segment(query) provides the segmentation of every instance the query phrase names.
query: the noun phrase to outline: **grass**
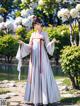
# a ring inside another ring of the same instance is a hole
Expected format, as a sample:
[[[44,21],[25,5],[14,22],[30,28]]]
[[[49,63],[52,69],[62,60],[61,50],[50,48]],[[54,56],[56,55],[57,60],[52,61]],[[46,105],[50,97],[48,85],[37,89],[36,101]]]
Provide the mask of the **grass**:
[[[54,76],[56,80],[59,79],[64,79],[68,77],[62,76],[55,75],[57,76],[55,76],[54,74]]]
[[[71,82],[69,78],[65,77],[62,83],[62,85],[64,85],[71,86]]]
[[[12,74],[8,73],[10,74],[4,73],[0,73],[0,81],[7,79],[5,80],[11,80],[9,81],[14,80],[18,80],[18,73],[16,74]],[[25,80],[27,78],[27,74],[26,76],[22,74],[21,75],[21,80]]]
[[[66,105],[73,104],[79,104],[80,106],[80,97],[72,97],[68,98],[62,98],[61,101],[62,104],[68,104]]]
[[[78,97],[79,96],[75,97],[70,97],[64,98],[66,97],[62,98],[61,99],[61,104],[65,105],[69,105],[69,104],[73,105],[74,104],[78,105],[79,103],[79,106],[80,106],[80,96]],[[59,76],[56,76],[55,79],[59,79],[57,80],[62,79],[63,79],[62,82],[63,87],[65,85],[69,87],[72,86],[71,82],[69,78],[64,76],[63,77]],[[70,90],[65,92],[67,93],[74,94],[75,95],[76,93],[76,95],[79,94],[80,94],[80,90],[72,89],[68,89]]]

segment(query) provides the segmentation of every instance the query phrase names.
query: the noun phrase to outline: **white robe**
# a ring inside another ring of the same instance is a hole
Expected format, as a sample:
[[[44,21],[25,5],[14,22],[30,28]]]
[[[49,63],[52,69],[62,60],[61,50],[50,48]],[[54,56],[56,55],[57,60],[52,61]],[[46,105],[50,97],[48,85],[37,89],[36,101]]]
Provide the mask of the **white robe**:
[[[36,32],[32,33],[29,44],[23,43],[21,47],[19,46],[16,56],[16,59],[18,59],[18,68],[17,66],[18,71],[20,72],[21,70],[22,62],[22,58],[30,54],[29,66],[28,71],[28,76],[26,84],[25,91],[24,99],[26,102],[30,102],[34,104],[38,104],[39,103],[44,104],[53,103],[59,101],[60,101],[60,93],[52,72],[52,70],[49,59],[47,53],[47,52],[51,55],[53,55],[55,44],[54,46],[54,42],[50,41],[52,42],[49,41],[48,34],[45,32],[37,33],[39,32]],[[18,75],[19,81],[20,79],[20,74],[19,72],[19,77]],[[40,40],[41,39],[43,40]]]

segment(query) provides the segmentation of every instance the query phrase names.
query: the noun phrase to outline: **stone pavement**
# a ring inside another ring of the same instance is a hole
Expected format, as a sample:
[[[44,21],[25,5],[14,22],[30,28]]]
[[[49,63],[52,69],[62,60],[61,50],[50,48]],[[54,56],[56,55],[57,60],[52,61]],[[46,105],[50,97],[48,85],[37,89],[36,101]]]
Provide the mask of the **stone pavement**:
[[[32,105],[28,105],[24,103],[24,95],[25,89],[26,81],[22,82],[11,81],[5,80],[4,81],[0,81],[0,88],[2,88],[6,89],[7,88],[10,92],[3,94],[0,95],[0,98],[5,99],[6,99],[9,104],[8,106],[30,106]],[[62,83],[63,79],[59,79],[58,81],[57,79],[57,84],[58,84],[61,95],[61,97],[74,97],[77,95],[73,94],[75,95],[68,93],[66,93],[66,91],[68,88],[67,87],[62,85]],[[69,105],[57,104],[59,105],[55,104],[53,105],[49,105],[52,106],[80,106],[78,105]]]

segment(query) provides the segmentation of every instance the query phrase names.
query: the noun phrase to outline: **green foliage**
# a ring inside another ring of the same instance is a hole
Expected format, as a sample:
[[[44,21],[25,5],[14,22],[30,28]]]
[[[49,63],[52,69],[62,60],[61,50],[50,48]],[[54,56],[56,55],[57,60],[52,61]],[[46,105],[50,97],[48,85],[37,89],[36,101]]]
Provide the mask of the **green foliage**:
[[[20,39],[25,40],[25,39],[27,32],[25,27],[19,27],[21,28],[17,28],[16,31],[16,35],[19,35],[20,37]]]
[[[30,30],[26,35],[26,36],[25,40],[28,44],[32,33],[34,30]]]
[[[80,97],[76,96],[78,97],[66,97],[61,99],[61,103],[65,105],[65,104],[69,104],[70,105],[71,103],[71,105],[75,105],[75,104],[79,106],[80,102]],[[68,106],[68,105],[67,105],[67,106]]]
[[[71,86],[71,80],[69,78],[65,78],[62,83],[64,85]]]
[[[43,31],[47,32],[49,37],[50,41],[54,38],[55,38],[61,42],[58,44],[56,44],[54,55],[54,57],[57,63],[58,63],[60,52],[61,49],[65,46],[70,45],[69,36],[70,35],[69,30],[69,26],[67,25],[61,25],[63,26],[51,27],[53,26],[47,27],[43,27]],[[23,27],[19,27],[21,28],[16,29],[16,36],[15,36],[17,40],[20,39],[24,41],[25,43],[29,43],[30,38],[32,33],[34,30],[33,29],[27,32],[25,28]],[[76,35],[78,33],[76,28]]]
[[[69,36],[70,35],[69,30],[69,26],[65,25],[61,25],[63,26],[51,27],[43,27],[43,30],[48,33],[48,34],[50,41],[54,38],[55,38],[61,42],[58,44],[56,44],[54,55],[55,58],[57,63],[58,63],[59,56],[60,54],[60,50],[64,47],[62,46],[69,45],[70,45]],[[33,31],[34,30],[32,30],[28,32],[26,36],[26,37],[27,43],[30,38],[31,34]],[[49,55],[49,57],[50,57],[50,56]]]
[[[60,25],[62,26],[52,27],[54,26],[47,27],[43,27],[43,31],[46,31],[48,34],[50,41],[54,38],[55,38],[61,42],[58,44],[57,43],[55,49],[54,53],[54,57],[58,65],[58,62],[60,54],[61,48],[62,50],[64,46],[70,45],[70,36],[69,25]],[[27,42],[29,41],[31,34],[34,30],[30,30],[26,35],[26,38],[25,38]],[[78,27],[76,27],[75,29],[76,33],[75,31],[76,37],[78,34]],[[78,41],[78,36],[77,39]]]
[[[61,42],[58,44],[56,44],[54,55],[54,57],[56,61],[57,65],[58,63],[60,52],[60,50],[64,47],[62,46],[69,45],[70,45],[69,36],[69,27],[67,25],[64,25],[55,27],[44,28],[44,30],[48,32],[49,37],[50,41],[54,38],[55,38]]]
[[[0,30],[0,36],[2,36],[6,33],[4,31]]]
[[[15,13],[15,17],[17,17],[21,16],[21,15],[20,11],[16,11]]]
[[[1,54],[7,58],[6,62],[7,60],[7,62],[11,62],[13,57],[17,54],[16,53],[18,46],[17,40],[11,35],[5,35],[2,37],[0,37],[0,54]]]
[[[19,0],[0,0],[0,12],[1,14],[0,15],[2,15],[4,19],[5,22],[6,20],[6,19],[10,17],[10,14],[11,16],[12,17],[14,16],[12,15],[11,14],[14,10],[19,10],[20,9],[19,4],[22,2]]]
[[[61,49],[64,45],[69,45],[70,44],[69,39],[69,33],[70,35],[69,30],[69,26],[65,25],[61,25],[63,26],[52,27],[44,28],[45,31],[47,31],[50,39],[51,41],[54,37],[58,40],[60,40],[61,44],[61,46],[59,43],[58,47],[59,45]]]
[[[69,26],[67,25],[61,25],[63,26],[51,27],[43,27],[43,31],[47,32],[50,40],[50,41],[55,37],[58,41],[59,39],[61,43],[57,45],[60,47],[61,50],[63,47],[63,46],[68,45],[70,44],[69,37],[70,33],[69,32]],[[28,37],[28,40],[30,38],[31,34],[33,31],[34,30],[32,30],[28,32],[26,38]]]
[[[4,8],[0,8],[0,14],[6,13],[8,11]]]
[[[65,46],[64,49],[62,49],[61,53],[62,51],[60,58],[61,56],[60,60],[62,69],[63,69],[64,73],[68,75],[72,82],[72,84],[74,88],[78,88],[79,89],[80,88],[79,83],[80,85],[80,46],[71,46],[73,47],[69,46]]]

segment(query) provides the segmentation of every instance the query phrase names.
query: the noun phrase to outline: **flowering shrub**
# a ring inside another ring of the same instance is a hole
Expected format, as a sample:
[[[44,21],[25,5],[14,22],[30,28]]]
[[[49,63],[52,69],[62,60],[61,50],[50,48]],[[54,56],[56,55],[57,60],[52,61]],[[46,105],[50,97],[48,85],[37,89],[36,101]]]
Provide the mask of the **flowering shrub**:
[[[61,17],[63,21],[65,21],[69,19],[71,15],[72,18],[77,18],[79,14],[77,13],[80,12],[80,4],[77,4],[75,8],[73,8],[70,10],[66,8],[62,8],[62,9],[58,11],[58,16],[60,19]]]
[[[80,4],[77,4],[76,8],[79,13],[80,11]]]
[[[30,30],[32,28],[32,24],[34,15],[34,10],[37,6],[39,4],[35,1],[34,3],[34,1],[30,1],[29,6],[29,7],[23,9],[23,8],[20,9],[22,10],[18,12],[18,11],[15,12],[15,14],[19,13],[18,14],[17,16],[19,17],[16,17],[13,21],[7,20],[5,21],[7,22],[3,22],[3,18],[4,17],[0,16],[0,31],[6,32],[4,33],[7,34],[15,34],[13,33],[17,31],[15,30],[21,26],[26,28],[26,30]],[[25,5],[26,4],[27,6],[28,1],[26,0],[22,0],[22,4]]]
[[[38,3],[40,5],[44,5],[44,0],[39,0]]]
[[[78,29],[79,35],[78,33],[79,40],[78,45],[80,45],[80,4],[77,4],[76,7],[71,9],[71,10],[64,8],[62,8],[62,9],[58,11],[58,17],[63,19],[61,20],[64,22],[68,21],[67,22],[69,23],[70,27],[70,42],[72,46],[75,45],[77,45],[76,41],[77,42],[76,40],[76,36],[78,35],[75,35],[74,28],[74,26],[77,26],[78,23],[78,27],[79,31]],[[74,40],[72,34],[74,31]],[[74,24],[75,22],[75,25]]]
[[[76,18],[78,16],[78,12],[76,8],[74,8],[70,10],[70,15],[73,17],[71,18]]]
[[[59,12],[58,10],[58,16],[60,19],[61,17],[63,21],[65,21],[69,19],[70,15],[70,13],[68,9],[66,9],[62,8]]]

